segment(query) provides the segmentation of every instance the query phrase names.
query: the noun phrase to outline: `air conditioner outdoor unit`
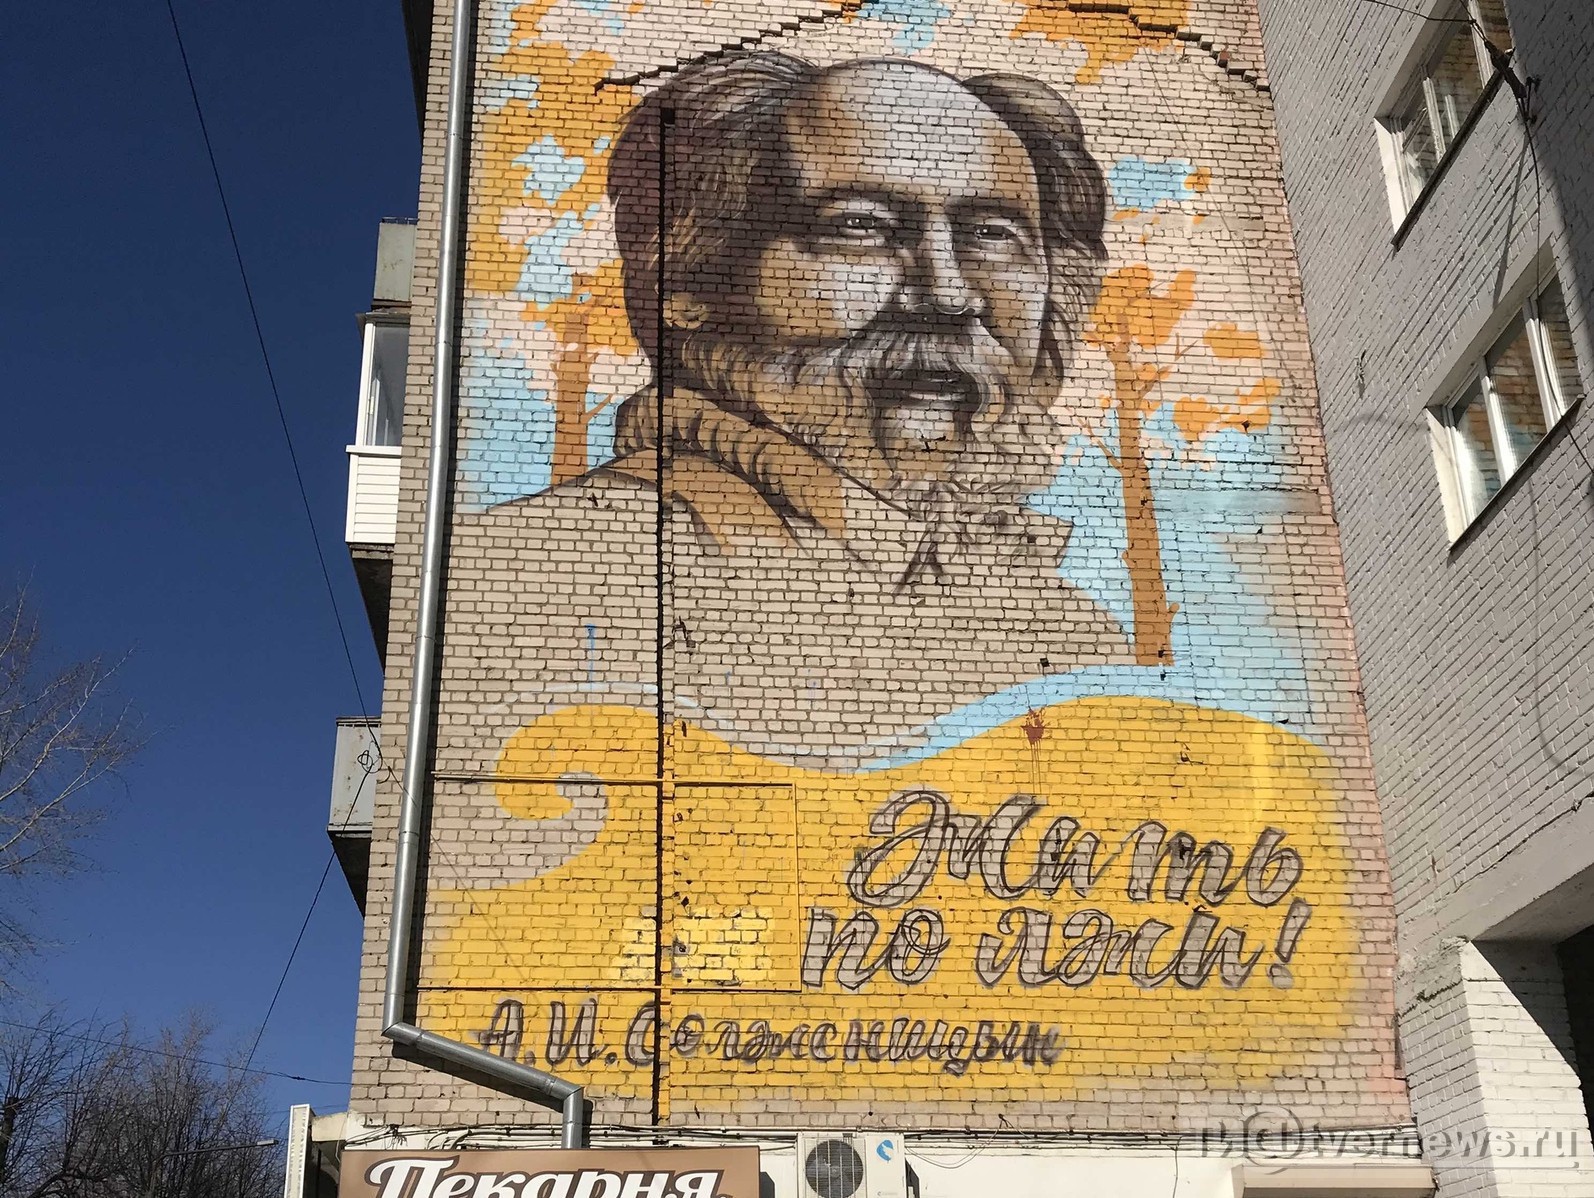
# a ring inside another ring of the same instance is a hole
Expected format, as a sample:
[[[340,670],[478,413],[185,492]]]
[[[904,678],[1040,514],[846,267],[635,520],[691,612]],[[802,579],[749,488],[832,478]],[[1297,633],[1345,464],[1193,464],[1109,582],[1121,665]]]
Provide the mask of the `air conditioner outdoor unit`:
[[[797,1150],[798,1195],[802,1198],[908,1198],[904,1138],[893,1133],[810,1132],[798,1134]]]

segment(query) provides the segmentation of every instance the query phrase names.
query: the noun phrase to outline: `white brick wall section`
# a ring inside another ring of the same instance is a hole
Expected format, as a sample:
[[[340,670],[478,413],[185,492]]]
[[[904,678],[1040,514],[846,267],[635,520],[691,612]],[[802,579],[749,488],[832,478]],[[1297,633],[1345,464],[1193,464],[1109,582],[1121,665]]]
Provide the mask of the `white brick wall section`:
[[[1479,945],[1451,939],[1402,977],[1401,1030],[1414,1110],[1444,1198],[1485,1194],[1505,1198],[1594,1196],[1594,1162],[1579,1083],[1573,1066],[1566,1008],[1552,945]]]
[[[1594,509],[1588,460],[1594,433],[1587,411],[1576,411],[1524,474],[1456,547],[1449,542],[1423,408],[1437,399],[1439,365],[1459,352],[1541,244],[1548,244],[1569,305],[1584,389],[1594,384],[1594,77],[1594,7],[1585,0],[1506,0],[1518,71],[1540,80],[1530,143],[1508,87],[1496,91],[1399,244],[1395,245],[1375,127],[1394,66],[1433,25],[1364,0],[1259,0],[1308,316],[1399,918],[1402,1042],[1415,1113],[1425,1135],[1460,1137],[1486,1130],[1550,1136],[1577,1131],[1581,1171],[1532,1168],[1520,1159],[1471,1170],[1440,1164],[1440,1196],[1594,1194],[1586,1122],[1573,1068],[1559,973],[1551,945],[1475,947],[1500,921],[1594,864],[1594,837],[1574,833],[1594,772],[1594,673]],[[1570,915],[1570,928],[1594,920],[1593,907]]]

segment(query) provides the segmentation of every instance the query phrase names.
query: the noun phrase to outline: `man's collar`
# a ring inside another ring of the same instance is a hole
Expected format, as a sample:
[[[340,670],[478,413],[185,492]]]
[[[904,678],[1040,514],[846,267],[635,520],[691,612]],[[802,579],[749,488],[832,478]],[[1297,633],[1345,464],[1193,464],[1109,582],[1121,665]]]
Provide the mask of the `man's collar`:
[[[662,431],[666,449],[667,471],[669,461],[696,456],[742,479],[785,517],[816,526],[835,539],[847,540],[846,512],[862,500],[893,506],[847,476],[834,465],[781,430],[765,423],[756,423],[690,389],[675,388],[665,405]],[[656,388],[649,387],[625,400],[616,416],[615,451],[617,458],[658,449],[661,430]]]
[[[926,525],[776,426],[753,420],[691,389],[675,388],[664,406],[663,437],[666,449],[666,477],[673,498],[684,500],[723,546],[733,546],[738,530],[715,518],[703,496],[687,493],[685,463],[694,458],[740,479],[766,503],[796,538],[804,527],[841,545],[851,556],[889,575],[901,587],[924,581],[950,581],[954,572],[976,582],[981,572],[1025,566],[1055,574],[1072,528],[1067,521],[1025,508],[988,512],[990,540],[984,547],[963,547],[956,562],[947,562],[945,548]],[[624,400],[617,413],[614,468],[655,482],[661,428],[656,389],[649,387]]]

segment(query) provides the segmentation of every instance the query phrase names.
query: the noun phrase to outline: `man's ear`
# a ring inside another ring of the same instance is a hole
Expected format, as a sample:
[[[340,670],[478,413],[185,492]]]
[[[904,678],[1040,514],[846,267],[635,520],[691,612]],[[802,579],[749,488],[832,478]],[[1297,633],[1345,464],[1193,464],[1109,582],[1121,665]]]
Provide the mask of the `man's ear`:
[[[691,292],[669,294],[664,302],[664,319],[671,328],[690,331],[699,329],[707,321],[709,314],[709,307]]]

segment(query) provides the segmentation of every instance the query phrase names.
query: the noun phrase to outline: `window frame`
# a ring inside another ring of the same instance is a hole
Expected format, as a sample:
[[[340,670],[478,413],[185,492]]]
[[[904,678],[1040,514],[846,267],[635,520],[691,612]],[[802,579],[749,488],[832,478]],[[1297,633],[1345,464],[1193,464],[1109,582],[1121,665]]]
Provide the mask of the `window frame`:
[[[388,314],[380,310],[360,315],[362,353],[359,398],[354,441],[350,447],[365,452],[398,452],[401,445],[405,402],[404,387],[400,384],[396,407],[397,425],[394,433],[401,439],[388,444],[374,442],[380,397],[374,393],[377,380],[377,340],[380,330],[400,328],[408,335],[410,320],[407,312]],[[407,375],[408,350],[406,350],[406,370],[401,373],[401,379]]]
[[[1444,400],[1427,408],[1431,426],[1441,452],[1443,489],[1452,543],[1457,542],[1509,490],[1512,480],[1522,473],[1566,416],[1580,404],[1584,395],[1564,396],[1552,346],[1540,314],[1541,298],[1561,284],[1558,275],[1552,273],[1533,287],[1522,301],[1502,307],[1491,324],[1491,336],[1480,338],[1477,348],[1465,357],[1459,380],[1446,390]],[[1503,346],[1519,315],[1530,352],[1536,388],[1546,430],[1530,448],[1519,453],[1512,442],[1498,390],[1491,376],[1489,362]],[[1484,402],[1492,451],[1501,482],[1493,493],[1474,503],[1473,489],[1469,484],[1472,452],[1461,430],[1459,416],[1475,385]]]
[[[1444,0],[1430,5],[1425,24],[1437,24],[1440,31],[1428,33],[1412,48],[1385,94],[1376,127],[1383,145],[1391,215],[1396,228],[1394,240],[1398,245],[1491,100],[1502,79],[1490,56],[1484,31],[1486,14],[1481,11],[1481,0]],[[1444,135],[1435,72],[1459,32],[1455,26],[1464,16],[1469,23],[1464,33],[1470,40],[1478,72],[1478,96],[1448,139]],[[1420,186],[1415,186],[1406,167],[1405,147],[1408,134],[1399,118],[1410,110],[1419,93],[1434,151],[1434,167]]]

